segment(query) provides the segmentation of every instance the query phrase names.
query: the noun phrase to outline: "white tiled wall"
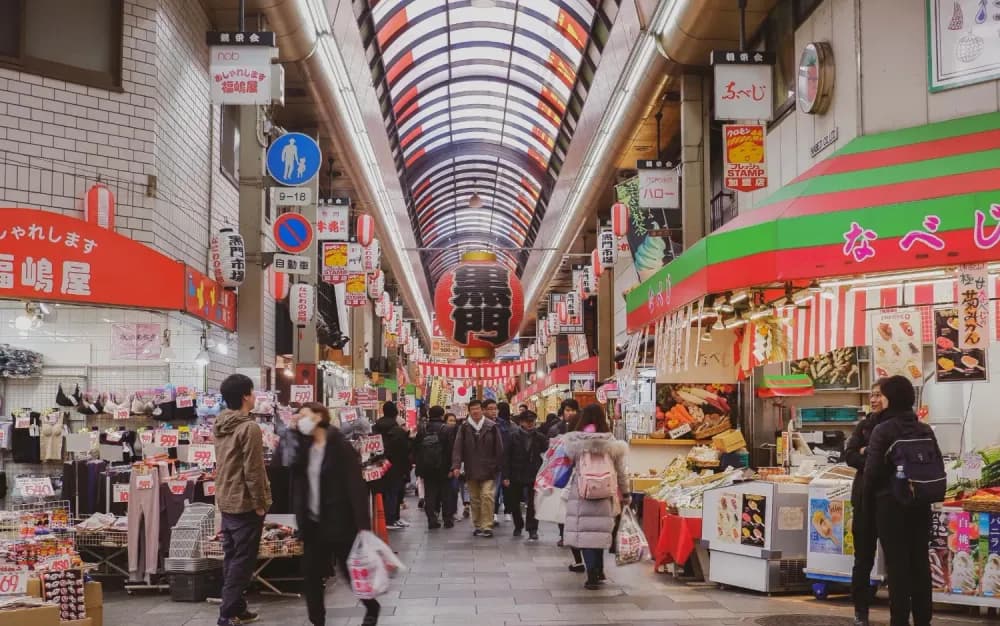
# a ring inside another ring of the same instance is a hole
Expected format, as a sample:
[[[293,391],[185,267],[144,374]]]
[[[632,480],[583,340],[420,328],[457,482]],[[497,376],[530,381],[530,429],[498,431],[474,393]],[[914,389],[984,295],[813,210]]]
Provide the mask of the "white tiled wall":
[[[208,53],[204,35],[212,27],[200,4],[186,0],[124,0],[122,93],[98,89],[0,68],[0,206],[32,207],[82,217],[81,196],[98,176],[116,193],[117,231],[199,269],[206,270],[209,238],[214,231],[238,221],[238,191],[220,171],[221,110],[209,100]],[[216,384],[236,368],[235,341],[229,357],[218,356],[207,370],[210,383]],[[274,305],[266,307],[264,358],[271,363],[274,357]],[[155,196],[147,197],[148,175],[157,176]],[[212,328],[210,339],[226,340],[226,334]],[[0,339],[9,327],[0,323]]]

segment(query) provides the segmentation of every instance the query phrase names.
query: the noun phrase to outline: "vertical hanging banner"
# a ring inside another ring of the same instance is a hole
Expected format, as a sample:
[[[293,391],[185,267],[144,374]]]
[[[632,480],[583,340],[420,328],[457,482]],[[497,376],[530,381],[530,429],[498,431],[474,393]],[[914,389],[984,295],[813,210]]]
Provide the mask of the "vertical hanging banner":
[[[958,300],[960,317],[959,324],[959,347],[963,350],[984,349],[988,347],[990,336],[989,301],[988,291],[989,277],[988,269],[985,263],[962,265],[958,267]]]
[[[598,253],[601,265],[604,270],[612,270],[617,260],[617,245],[616,238],[612,230],[604,227],[598,235]]]
[[[768,187],[768,183],[765,153],[765,126],[761,124],[728,124],[723,126],[724,184],[726,188],[743,192],[749,192]]]
[[[566,317],[565,321],[561,320],[558,315],[550,315],[550,319],[555,319],[557,325],[555,334],[578,334],[584,332],[583,323],[583,314],[579,296],[574,290],[566,294],[556,293],[550,293],[550,311],[558,311],[561,303],[565,308],[566,312]]]
[[[378,270],[380,266],[381,253],[379,239],[373,239],[368,245],[363,248],[362,255],[363,270],[366,272],[374,272]]]
[[[775,59],[774,53],[759,51],[747,51],[713,50],[710,58],[714,73],[715,120],[752,120],[771,121],[773,117],[773,66]]]
[[[98,182],[91,186],[84,197],[84,218],[87,222],[109,230],[115,230],[115,196],[108,187]]]
[[[367,294],[366,275],[362,273],[349,272],[347,276],[346,283],[346,288],[345,305],[352,307],[364,306],[367,301]]]
[[[619,203],[628,207],[629,222],[626,234],[628,247],[631,251],[633,263],[641,282],[647,279],[683,251],[681,210],[675,209],[644,209],[639,206],[639,177],[634,177],[616,186],[616,193]]]
[[[346,281],[348,272],[348,248],[349,244],[336,242],[323,242],[322,247],[323,262],[322,271],[322,280],[329,284],[338,284]]]
[[[330,204],[321,204],[317,206],[317,220],[315,230],[317,241],[349,241],[349,208],[350,202],[348,198],[333,198]]]
[[[941,383],[954,382],[988,382],[988,353],[984,348],[989,345],[985,338],[981,348],[965,349],[960,347],[961,336],[967,332],[963,321],[964,315],[959,292],[960,306],[956,308],[951,306],[934,309],[934,357],[936,381]]]

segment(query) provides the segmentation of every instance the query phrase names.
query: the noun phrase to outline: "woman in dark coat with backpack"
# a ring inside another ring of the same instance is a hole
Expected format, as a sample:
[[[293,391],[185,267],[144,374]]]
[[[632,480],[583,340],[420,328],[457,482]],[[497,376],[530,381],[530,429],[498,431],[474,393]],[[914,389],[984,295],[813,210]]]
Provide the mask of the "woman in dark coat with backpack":
[[[575,423],[576,429],[566,434],[561,443],[575,467],[567,488],[568,495],[565,526],[565,544],[581,550],[587,573],[586,589],[593,590],[598,589],[604,580],[604,552],[612,546],[615,518],[629,502],[628,479],[626,463],[627,444],[614,438],[611,432],[603,409],[597,403],[585,406]],[[615,475],[614,493],[608,497],[596,499],[586,498],[581,492],[581,482],[587,483],[587,474],[581,466],[587,453],[591,453],[588,462],[597,458],[597,464],[613,467]]]
[[[882,382],[881,391],[888,404],[881,423],[874,428],[867,448],[863,491],[869,511],[874,510],[878,535],[885,557],[889,582],[891,626],[908,626],[911,612],[914,626],[930,626],[932,616],[932,583],[928,551],[932,503],[943,499],[946,483],[943,459],[933,431],[930,426],[919,421],[913,410],[915,395],[914,386],[904,376],[893,376]],[[867,616],[855,622],[860,626],[868,626]]]
[[[332,575],[335,561],[345,581],[350,582],[347,561],[358,531],[371,529],[369,489],[362,476],[360,458],[353,446],[339,430],[332,426],[328,409],[320,403],[309,403],[302,407],[295,424],[300,438],[292,468],[292,504],[303,543],[304,589],[309,621],[315,625],[324,626],[326,614],[324,602],[325,580]],[[381,606],[377,600],[361,600],[367,609],[362,626],[376,626]]]

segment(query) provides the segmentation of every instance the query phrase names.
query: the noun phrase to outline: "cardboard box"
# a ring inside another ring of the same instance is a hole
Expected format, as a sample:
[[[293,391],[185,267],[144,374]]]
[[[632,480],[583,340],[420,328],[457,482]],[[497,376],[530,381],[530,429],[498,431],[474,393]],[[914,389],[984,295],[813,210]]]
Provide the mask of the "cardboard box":
[[[0,611],[0,626],[60,626],[60,608],[54,605],[44,606],[45,607],[28,608],[6,611]]]
[[[631,489],[633,493],[642,493],[658,485],[663,481],[659,478],[631,478]]]
[[[736,430],[730,430],[717,435],[712,438],[713,446],[718,450],[724,453],[734,452],[742,449],[746,447],[746,442],[741,432]]]
[[[92,620],[92,626],[103,626],[103,606],[98,606],[96,607],[87,607],[86,610],[87,617]]]
[[[76,620],[60,621],[58,626],[92,626],[92,619],[89,617],[80,620]]]
[[[37,578],[29,578],[28,581],[26,591],[27,595],[31,597],[40,598],[42,597],[41,586],[41,579]]]
[[[103,595],[102,584],[99,582],[87,582],[84,589],[85,597],[85,605],[87,609],[103,606]]]

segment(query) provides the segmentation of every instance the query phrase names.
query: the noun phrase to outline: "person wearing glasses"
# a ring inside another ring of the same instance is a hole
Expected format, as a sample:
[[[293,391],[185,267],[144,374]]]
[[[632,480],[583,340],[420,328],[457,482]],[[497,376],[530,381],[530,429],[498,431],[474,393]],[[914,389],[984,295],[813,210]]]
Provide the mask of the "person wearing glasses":
[[[872,385],[870,393],[870,411],[858,424],[845,446],[845,462],[857,471],[852,487],[851,499],[853,510],[853,519],[852,528],[855,550],[851,584],[852,598],[855,609],[855,626],[867,626],[872,593],[870,577],[876,557],[877,537],[874,511],[866,510],[863,491],[864,475],[867,448],[873,431],[884,419],[886,404],[881,388],[886,379],[881,379]]]

